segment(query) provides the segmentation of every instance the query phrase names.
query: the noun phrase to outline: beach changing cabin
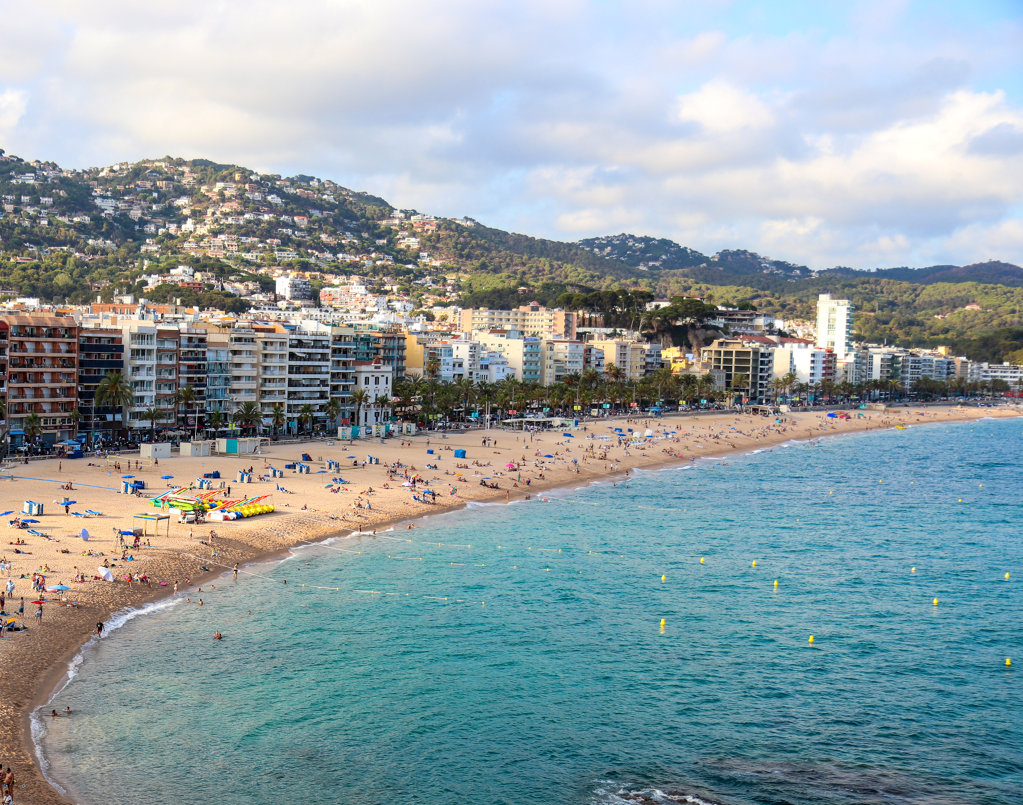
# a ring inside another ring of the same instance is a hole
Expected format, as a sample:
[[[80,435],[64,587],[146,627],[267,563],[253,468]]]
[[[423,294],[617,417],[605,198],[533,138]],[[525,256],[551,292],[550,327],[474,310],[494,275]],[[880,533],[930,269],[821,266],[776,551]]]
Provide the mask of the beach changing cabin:
[[[169,458],[171,454],[171,443],[165,443],[140,444],[140,454],[141,458]]]
[[[182,442],[180,446],[180,456],[206,457],[211,455],[214,442],[206,440]]]
[[[218,438],[216,441],[216,452],[223,454],[229,454],[240,455],[253,454],[257,452],[260,445],[260,438]]]

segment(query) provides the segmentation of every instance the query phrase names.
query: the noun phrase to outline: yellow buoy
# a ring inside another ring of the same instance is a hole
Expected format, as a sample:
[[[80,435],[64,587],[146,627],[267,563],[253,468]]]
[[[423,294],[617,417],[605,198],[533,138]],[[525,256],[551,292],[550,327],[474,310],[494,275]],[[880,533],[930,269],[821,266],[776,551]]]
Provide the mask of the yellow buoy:
[[[1011,579],[1010,578],[1010,573],[1008,572],[1007,571],[1004,575],[1004,579],[1007,580]]]
[[[962,501],[961,497],[957,502],[961,503]]]
[[[939,602],[939,599],[935,597],[933,600],[933,604],[934,606],[938,606]]]
[[[662,573],[661,579],[662,583],[666,581],[666,575],[663,575]]]
[[[812,635],[810,635],[808,640],[809,644],[813,644],[814,642],[814,636]]]
[[[915,573],[916,572],[916,568],[914,567],[911,568],[911,573]]]
[[[773,581],[775,582],[774,583],[773,585],[776,589],[778,587],[779,583],[777,579]]]
[[[666,620],[667,619],[664,618],[660,619],[660,629],[664,629],[666,624]]]
[[[1005,665],[1008,667],[1012,666],[1011,665],[1011,658],[1006,658],[1005,661]]]
[[[833,491],[829,491],[829,495],[833,495]]]
[[[755,568],[757,564],[757,562],[758,561],[754,560],[752,562],[752,567],[754,567]]]
[[[700,563],[705,563],[705,561],[704,557],[701,557],[700,559]]]

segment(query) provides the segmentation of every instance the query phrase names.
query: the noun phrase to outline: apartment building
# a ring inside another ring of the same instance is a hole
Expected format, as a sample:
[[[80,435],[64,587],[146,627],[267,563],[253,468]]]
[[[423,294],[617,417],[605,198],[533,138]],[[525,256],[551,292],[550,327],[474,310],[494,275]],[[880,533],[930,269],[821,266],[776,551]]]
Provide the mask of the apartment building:
[[[702,361],[711,373],[720,379],[719,389],[739,394],[750,402],[760,402],[768,397],[774,374],[774,347],[744,341],[737,339],[718,339],[702,351]]]
[[[25,421],[32,414],[39,416],[40,442],[48,444],[71,437],[76,429],[76,419],[78,360],[78,324],[73,318],[47,315],[0,315],[0,374],[5,380],[5,424],[13,447],[26,441]]]
[[[550,336],[567,339],[575,339],[578,319],[576,313],[562,310],[547,309],[535,301],[527,305],[510,310],[492,310],[485,308],[461,310],[459,317],[459,329],[467,334],[498,329],[519,331],[526,335],[539,337]]]
[[[178,410],[181,419],[179,423],[191,432],[196,431],[203,426],[202,412],[205,408],[206,394],[208,382],[208,355],[207,334],[205,330],[182,326],[179,331],[179,352],[178,375],[180,387],[191,387],[196,397],[196,405],[189,406],[187,410]]]
[[[516,379],[524,383],[541,383],[543,379],[543,364],[542,343],[540,339],[523,335],[521,331],[494,330],[493,331],[477,333],[476,337],[489,351],[503,356],[507,362],[509,370]]]
[[[584,347],[583,342],[572,339],[551,338],[542,340],[542,371],[541,382],[544,386],[562,382],[567,375],[581,375],[584,364]]]
[[[374,425],[379,426],[391,421],[392,403],[393,367],[384,364],[379,357],[371,361],[355,361],[353,365],[354,387],[366,392],[366,400],[361,406],[358,413],[358,420],[354,423],[364,432],[371,431]]]
[[[107,440],[114,438],[121,427],[121,410],[108,406],[96,406],[95,395],[98,385],[108,374],[122,372],[124,364],[124,343],[122,329],[114,327],[82,327],[79,333],[78,396],[79,423],[78,432],[88,436],[91,442],[97,439]]]

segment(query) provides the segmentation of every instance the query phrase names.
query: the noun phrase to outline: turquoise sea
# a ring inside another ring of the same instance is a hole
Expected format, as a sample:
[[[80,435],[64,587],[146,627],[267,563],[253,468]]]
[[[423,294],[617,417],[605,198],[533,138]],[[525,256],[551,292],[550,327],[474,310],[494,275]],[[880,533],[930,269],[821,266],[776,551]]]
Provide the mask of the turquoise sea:
[[[309,547],[203,590],[204,607],[179,601],[131,619],[85,650],[72,682],[54,698],[52,707],[72,706],[74,717],[36,722],[50,776],[84,804],[193,803],[497,804],[720,803],[727,805],[850,805],[862,803],[1023,803],[1023,472],[1023,419],[928,426],[833,438],[634,476],[628,483],[604,483],[511,505],[486,505],[428,519],[415,529]]]

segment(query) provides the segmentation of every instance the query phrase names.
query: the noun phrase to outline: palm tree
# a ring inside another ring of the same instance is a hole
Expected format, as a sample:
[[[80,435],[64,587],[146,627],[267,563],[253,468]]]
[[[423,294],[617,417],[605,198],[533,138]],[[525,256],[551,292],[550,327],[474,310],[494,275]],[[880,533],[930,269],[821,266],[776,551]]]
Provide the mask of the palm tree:
[[[151,434],[151,441],[155,441],[155,425],[158,420],[163,420],[165,411],[154,407],[150,407],[140,412],[140,418],[150,422]]]
[[[201,403],[195,390],[191,385],[186,385],[174,393],[174,401],[175,405],[185,408],[187,417],[187,409],[190,407],[196,407],[195,418],[193,428],[193,439],[198,428],[198,409]]]
[[[363,388],[357,388],[352,392],[351,399],[354,409],[354,414],[353,425],[358,426],[360,422],[360,413],[363,405],[368,401],[369,397],[368,393]]]
[[[299,421],[300,423],[304,422],[309,428],[311,436],[312,428],[312,424],[314,417],[314,410],[310,404],[304,404],[299,411]]]
[[[215,437],[224,426],[226,419],[225,414],[221,411],[214,411],[209,414],[207,421],[208,427],[214,431]]]
[[[43,427],[42,419],[38,414],[33,412],[27,415],[23,422],[23,430],[25,431],[26,441],[32,442],[41,434]]]
[[[733,405],[737,396],[741,403],[743,396],[751,397],[752,393],[750,389],[750,380],[748,375],[744,373],[737,373],[732,378],[730,388],[733,394]],[[780,382],[776,380],[772,384]]]
[[[273,406],[271,412],[271,424],[275,436],[279,436],[280,431],[286,422],[286,410],[283,404],[278,403]]]
[[[327,403],[324,410],[328,418],[335,428],[343,410],[343,406],[340,400],[336,398],[330,398]]]
[[[252,401],[247,401],[240,406],[234,413],[234,421],[244,429],[248,428],[251,433],[256,432],[262,421],[262,416],[261,411],[257,403]]]
[[[97,385],[94,400],[96,407],[108,407],[121,410],[122,416],[122,427],[126,430],[128,426],[127,417],[127,409],[133,406],[135,401],[133,388],[121,372],[109,372]]]
[[[80,410],[76,407],[70,411],[69,416],[74,434],[77,436],[79,424],[82,418]]]

